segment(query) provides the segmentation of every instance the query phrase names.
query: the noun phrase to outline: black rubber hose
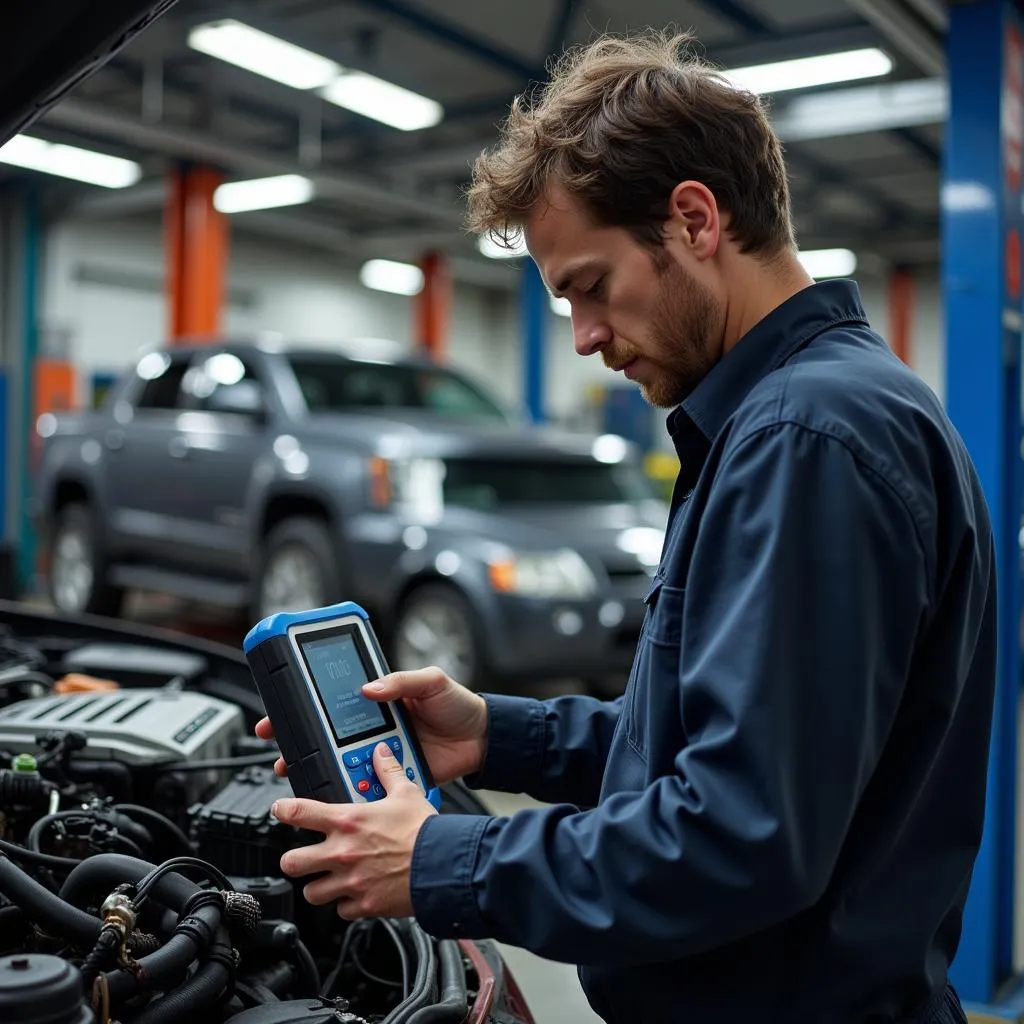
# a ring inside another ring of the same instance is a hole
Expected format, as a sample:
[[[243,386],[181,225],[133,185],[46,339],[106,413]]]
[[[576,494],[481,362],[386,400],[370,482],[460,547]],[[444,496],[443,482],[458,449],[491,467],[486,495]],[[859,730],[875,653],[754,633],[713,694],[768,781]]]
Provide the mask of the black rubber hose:
[[[421,1008],[410,1017],[407,1024],[462,1024],[469,1012],[465,970],[460,949],[455,940],[441,940],[438,944],[438,953],[440,973],[440,996],[435,1004]]]
[[[195,851],[190,841],[184,832],[171,820],[164,815],[143,806],[132,804],[116,804],[113,809],[133,819],[146,826],[153,832],[162,833],[165,839],[179,848],[177,852],[184,855],[194,855]]]
[[[208,937],[200,942],[192,932],[173,934],[162,947],[137,961],[142,969],[137,975],[121,970],[108,973],[106,977],[111,998],[121,1000],[134,996],[141,987],[151,989],[162,988],[179,980],[187,971],[192,962],[204,953],[220,925],[223,910],[219,906],[212,904],[197,909],[191,918],[196,923],[196,931]],[[71,872],[60,890],[63,897],[71,902],[83,902],[97,894],[106,894],[123,881],[137,882],[154,870],[154,864],[116,854],[100,854],[89,858]],[[181,913],[189,898],[199,891],[199,886],[177,873],[169,873],[157,879],[153,889],[154,898]]]
[[[7,858],[0,856],[0,892],[24,911],[29,918],[44,925],[47,931],[54,935],[72,938],[75,942],[92,948],[97,941],[101,928],[101,922],[47,889]]]
[[[320,977],[315,961],[306,945],[301,940],[296,942],[293,948],[293,952],[296,969],[295,988],[295,998],[317,998],[320,991]]]
[[[225,929],[220,929],[214,944],[215,959],[210,959],[203,963],[194,974],[179,986],[160,997],[133,1019],[133,1024],[178,1024],[185,1020],[209,1020],[208,1010],[218,1001],[230,982],[230,972],[224,957],[230,955],[230,946]]]
[[[385,1017],[383,1024],[396,1024],[400,1021],[406,1021],[409,1014],[427,1005],[432,1001],[432,989],[436,977],[437,963],[432,942],[425,933],[414,921],[408,924],[408,932],[413,944],[416,960],[416,974],[409,997],[404,1000]]]

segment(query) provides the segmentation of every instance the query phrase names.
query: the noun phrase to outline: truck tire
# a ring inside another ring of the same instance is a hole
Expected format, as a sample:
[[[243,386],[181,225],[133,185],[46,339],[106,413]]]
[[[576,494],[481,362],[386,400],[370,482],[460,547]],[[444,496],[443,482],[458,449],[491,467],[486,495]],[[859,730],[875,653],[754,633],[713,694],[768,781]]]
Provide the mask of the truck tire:
[[[341,580],[336,549],[327,523],[315,518],[298,516],[284,520],[271,529],[263,543],[254,577],[251,612],[254,622],[279,611],[299,611],[331,604],[341,599]]]
[[[476,690],[486,683],[488,674],[482,634],[477,614],[462,593],[450,584],[430,582],[417,587],[406,596],[398,609],[391,638],[391,667],[396,670],[409,670],[432,666],[439,667],[455,680],[468,688]]]
[[[95,515],[86,503],[73,503],[63,507],[57,512],[49,555],[50,564],[47,579],[49,597],[56,608],[66,614],[88,613],[113,617],[120,613],[124,599],[124,590],[108,583],[108,567],[103,551]]]

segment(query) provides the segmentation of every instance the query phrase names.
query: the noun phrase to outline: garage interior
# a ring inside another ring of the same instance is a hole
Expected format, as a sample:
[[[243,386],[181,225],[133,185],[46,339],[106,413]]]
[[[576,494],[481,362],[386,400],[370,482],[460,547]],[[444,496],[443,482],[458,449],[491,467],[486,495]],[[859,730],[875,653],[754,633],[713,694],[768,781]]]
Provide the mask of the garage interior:
[[[588,438],[588,451],[626,441],[650,493],[630,530],[651,547],[678,466],[660,414],[599,361],[576,356],[565,302],[550,298],[530,257],[475,240],[466,230],[464,195],[474,158],[491,144],[510,101],[544,78],[549,60],[598,34],[672,25],[693,31],[698,48],[738,82],[765,95],[786,149],[801,258],[814,278],[855,277],[874,325],[945,403],[980,466],[989,499],[1000,510],[1002,654],[989,833],[978,866],[955,978],[978,1021],[1007,995],[1024,964],[1019,796],[1021,488],[1020,331],[1021,142],[1024,135],[1024,54],[1014,30],[1022,14],[1011,0],[632,0],[523,0],[515,4],[475,4],[462,0],[179,0],[0,149],[0,480],[2,597],[52,610],[53,538],[40,528],[42,455],[58,424],[76,424],[86,446],[110,436],[102,405],[112,389],[156,354],[235,343],[383,361],[421,358],[457,374],[525,431],[552,429]],[[189,585],[165,567],[122,568],[115,613],[125,621],[238,647],[254,616],[241,577]],[[594,1020],[571,969],[510,948],[504,951],[538,1022]],[[131,475],[132,495],[121,502],[157,536],[178,537],[158,506],[172,485]],[[592,686],[561,666],[536,679],[526,669],[508,685],[549,695]],[[458,606],[430,609],[445,644],[476,643],[450,624]],[[617,592],[601,606],[611,629],[628,620],[630,599]],[[488,793],[493,810],[509,814],[524,801]],[[553,631],[569,636],[581,627],[560,611]],[[425,628],[425,611],[395,624]]]

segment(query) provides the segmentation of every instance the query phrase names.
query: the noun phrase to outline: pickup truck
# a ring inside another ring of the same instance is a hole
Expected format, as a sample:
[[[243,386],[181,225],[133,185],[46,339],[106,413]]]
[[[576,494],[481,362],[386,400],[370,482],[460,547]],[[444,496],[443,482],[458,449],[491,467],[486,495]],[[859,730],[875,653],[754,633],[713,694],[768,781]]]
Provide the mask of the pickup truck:
[[[641,625],[644,596],[660,556],[667,510],[643,472],[639,453],[619,437],[568,433],[521,423],[472,381],[450,368],[414,358],[360,359],[332,350],[228,342],[151,350],[111,389],[99,410],[43,415],[37,424],[40,446],[34,505],[51,600],[63,613],[117,614],[126,590],[136,588],[239,609],[253,622],[274,611],[310,608],[349,598],[366,606],[396,668],[438,664],[468,686],[496,678],[604,678],[621,690]]]

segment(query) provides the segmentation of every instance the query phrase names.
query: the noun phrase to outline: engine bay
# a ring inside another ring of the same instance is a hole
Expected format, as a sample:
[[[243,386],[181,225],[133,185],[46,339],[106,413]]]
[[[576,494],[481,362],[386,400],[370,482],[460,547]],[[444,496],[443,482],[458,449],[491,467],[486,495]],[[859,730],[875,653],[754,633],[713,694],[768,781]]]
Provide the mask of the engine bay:
[[[119,622],[85,625],[0,609],[0,1021],[24,1024],[176,1024],[183,1021],[239,1024],[453,1022],[533,1024],[528,1011],[493,942],[434,940],[410,918],[345,921],[330,907],[312,907],[301,896],[306,879],[288,879],[278,868],[283,851],[321,838],[278,822],[269,812],[275,799],[292,791],[272,770],[277,748],[253,736],[253,724],[263,714],[242,655],[216,645],[118,631]],[[458,785],[445,787],[442,813],[487,813],[473,793]]]

